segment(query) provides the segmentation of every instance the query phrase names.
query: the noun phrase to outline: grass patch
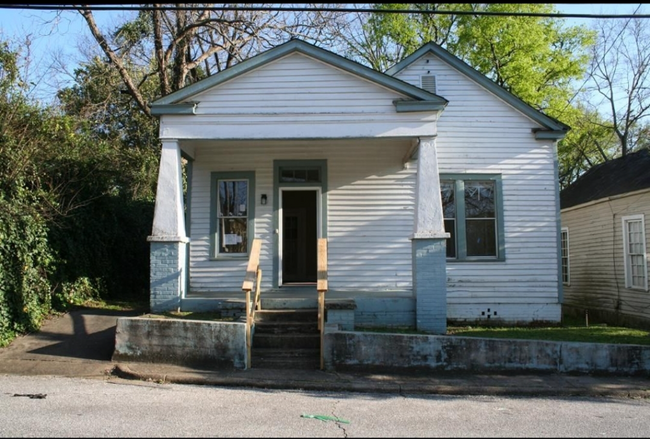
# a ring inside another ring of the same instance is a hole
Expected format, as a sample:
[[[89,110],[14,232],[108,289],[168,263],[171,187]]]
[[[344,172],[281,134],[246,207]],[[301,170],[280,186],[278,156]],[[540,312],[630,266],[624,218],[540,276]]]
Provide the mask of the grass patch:
[[[82,308],[99,309],[115,311],[147,311],[149,307],[149,302],[104,300],[100,299],[93,299],[85,302],[77,307]]]
[[[462,326],[448,325],[446,335],[485,338],[512,339],[577,342],[619,344],[650,345],[650,331],[623,327],[617,327],[595,322],[587,326],[584,320],[577,318],[566,317],[561,324],[553,326],[543,326],[538,323],[527,326]],[[365,332],[403,334],[427,334],[411,328],[402,327],[398,328],[355,328],[356,331]]]
[[[612,327],[601,324],[586,326],[535,327],[530,328],[524,327],[448,327],[447,335],[490,338],[556,341],[619,344],[650,345],[650,333],[647,331],[621,327]]]

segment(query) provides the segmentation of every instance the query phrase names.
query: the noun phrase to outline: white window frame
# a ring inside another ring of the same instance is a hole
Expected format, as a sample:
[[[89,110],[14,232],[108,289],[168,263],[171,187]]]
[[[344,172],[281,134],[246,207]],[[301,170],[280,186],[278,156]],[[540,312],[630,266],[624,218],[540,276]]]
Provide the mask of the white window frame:
[[[563,285],[570,285],[570,264],[569,241],[569,231],[568,227],[561,227],[561,270],[560,274],[562,278]],[[564,267],[564,261],[566,258],[566,280],[565,282],[563,269]]]
[[[622,217],[623,249],[625,276],[625,280],[626,288],[645,290],[646,292],[648,289],[648,270],[647,268],[648,262],[646,246],[646,240],[644,215],[641,214],[637,215],[633,215]],[[628,225],[633,222],[640,222],[641,226],[641,241],[642,249],[641,254],[643,258],[643,280],[642,285],[633,285],[631,261],[629,249],[629,242]]]

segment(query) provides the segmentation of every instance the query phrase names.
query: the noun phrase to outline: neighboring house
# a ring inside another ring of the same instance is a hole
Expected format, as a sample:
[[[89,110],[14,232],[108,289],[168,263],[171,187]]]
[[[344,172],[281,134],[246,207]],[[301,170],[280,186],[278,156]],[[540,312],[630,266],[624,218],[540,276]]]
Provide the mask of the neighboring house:
[[[563,308],[574,314],[595,316],[613,324],[627,324],[650,328],[650,294],[648,290],[648,250],[650,246],[650,228],[648,221],[650,214],[650,150],[644,149],[620,158],[603,163],[592,168],[561,193],[561,207],[563,254],[562,258],[564,291]]]
[[[436,44],[427,44],[384,74],[300,40],[292,40],[154,102],[150,109],[159,116],[162,153],[151,245],[151,308],[155,311],[174,309],[205,310],[230,306],[226,298],[240,293],[252,238],[261,239],[262,294],[270,291],[290,297],[296,285],[313,285],[316,280],[316,239],[328,239],[329,297],[345,297],[356,302],[355,321],[360,326],[410,326],[429,333],[445,333],[447,320],[472,322],[498,319],[509,324],[561,320],[561,291],[559,257],[559,203],[556,144],[570,128],[532,108]],[[181,156],[188,160],[189,188],[185,207],[182,189]]]

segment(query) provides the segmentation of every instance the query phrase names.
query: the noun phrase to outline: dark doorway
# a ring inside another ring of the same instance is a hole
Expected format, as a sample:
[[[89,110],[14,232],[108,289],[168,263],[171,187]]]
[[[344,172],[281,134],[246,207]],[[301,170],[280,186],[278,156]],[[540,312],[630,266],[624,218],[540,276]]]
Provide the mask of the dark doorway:
[[[293,283],[316,283],[317,255],[317,191],[311,190],[284,190],[282,194],[282,284]]]

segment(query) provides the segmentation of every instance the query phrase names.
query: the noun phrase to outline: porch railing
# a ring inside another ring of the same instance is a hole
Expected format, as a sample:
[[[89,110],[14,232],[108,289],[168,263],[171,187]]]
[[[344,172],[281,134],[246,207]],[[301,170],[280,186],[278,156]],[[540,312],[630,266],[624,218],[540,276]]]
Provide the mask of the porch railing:
[[[324,356],[323,358],[324,344],[325,318],[325,294],[328,288],[328,278],[327,243],[327,239],[322,238],[318,240],[317,265],[317,280],[318,302],[318,328],[320,331],[320,370],[324,369]]]
[[[259,265],[261,243],[261,239],[254,239],[252,243],[248,264],[244,280],[242,285],[242,289],[246,294],[246,338],[247,360],[247,368],[251,368],[251,356],[253,328],[255,319],[255,314],[256,310],[261,309],[261,288],[262,271]],[[251,293],[254,287],[254,293],[255,293],[253,301],[251,301]]]

